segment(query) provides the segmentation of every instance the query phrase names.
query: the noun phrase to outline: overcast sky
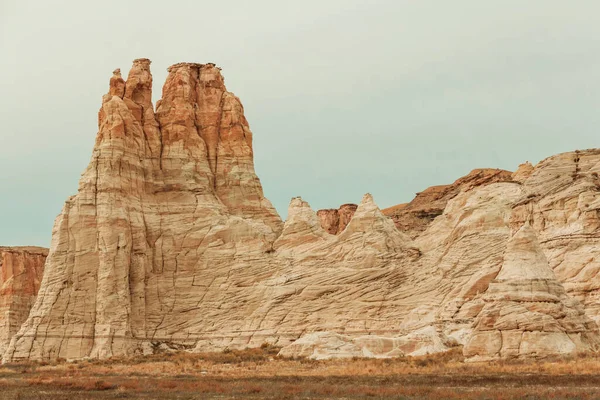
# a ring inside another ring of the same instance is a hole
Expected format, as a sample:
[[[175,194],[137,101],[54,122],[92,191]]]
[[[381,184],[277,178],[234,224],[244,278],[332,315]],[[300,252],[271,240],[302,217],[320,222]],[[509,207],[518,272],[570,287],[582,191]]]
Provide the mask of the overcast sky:
[[[593,0],[453,0],[370,0],[140,1],[52,1],[0,0],[0,245],[49,245],[52,223],[67,197],[76,193],[79,176],[89,162],[97,128],[97,113],[113,69],[120,67],[126,75],[134,58],[151,58],[156,102],[169,65],[183,61],[216,63],[222,67],[228,89],[241,98],[254,135],[255,165],[266,194],[285,218],[290,197],[300,195],[316,209],[334,207],[347,202],[359,202],[364,192],[371,192],[381,208],[411,200],[414,193],[432,185],[449,183],[479,166],[513,170],[524,160],[535,162],[560,152],[600,146],[600,2]]]

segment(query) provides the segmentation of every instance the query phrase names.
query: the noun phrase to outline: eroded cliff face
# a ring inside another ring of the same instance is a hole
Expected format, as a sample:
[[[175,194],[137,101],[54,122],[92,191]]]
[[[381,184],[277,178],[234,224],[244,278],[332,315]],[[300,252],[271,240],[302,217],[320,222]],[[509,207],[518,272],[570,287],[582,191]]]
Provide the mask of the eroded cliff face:
[[[244,268],[239,253],[250,259],[269,251],[282,228],[282,222],[271,204],[264,196],[253,166],[251,134],[239,100],[225,89],[219,69],[212,64],[177,64],[171,67],[155,112],[150,101],[152,80],[147,59],[135,60],[126,83],[115,70],[98,116],[99,130],[90,163],[82,175],[77,195],[68,199],[55,223],[45,278],[38,299],[28,319],[6,353],[6,359],[35,359],[101,357],[145,351],[154,343],[188,338],[200,319],[205,327],[213,325],[211,313],[217,310],[234,309],[243,299],[220,302],[215,295],[231,284],[227,280],[232,268]],[[206,306],[199,304],[204,298]]]
[[[0,354],[4,351],[10,340],[26,319],[38,293],[44,268],[44,264],[48,253],[47,249],[35,247],[0,247]]]
[[[524,164],[514,174],[503,170],[476,170],[451,185],[427,189],[406,205],[381,212],[371,195],[365,195],[358,206],[346,205],[337,210],[313,211],[304,199],[293,198],[284,224],[264,195],[253,165],[252,136],[239,99],[226,90],[219,68],[212,64],[178,63],[171,68],[155,111],[151,102],[152,78],[148,59],[135,60],[126,82],[115,69],[99,113],[99,130],[90,163],[81,178],[77,195],[68,199],[54,226],[51,246],[39,294],[29,316],[4,353],[3,361],[65,359],[153,353],[166,350],[205,351],[259,346],[266,341],[283,347],[282,354],[317,358],[361,356],[388,357],[439,352],[463,344],[469,358],[541,357],[573,351],[596,351],[599,338],[596,322],[600,317],[600,236],[600,149],[555,155],[535,166]],[[552,336],[556,347],[534,347],[521,340],[527,351],[514,351],[517,341],[497,347],[497,335],[515,338],[529,325],[507,326],[498,315],[504,313],[525,316],[543,339]],[[526,277],[515,276],[514,271],[531,271]]]
[[[152,80],[147,59],[135,60],[126,82],[116,69],[98,115],[99,129],[90,163],[82,175],[77,194],[68,199],[55,223],[44,282],[29,317],[4,353],[4,360],[103,357],[157,352],[165,349],[216,350],[226,347],[258,346],[267,341],[287,346],[307,331],[394,332],[401,314],[411,305],[393,306],[403,295],[397,290],[406,273],[401,266],[420,255],[410,242],[376,206],[371,196],[365,196],[343,233],[335,237],[322,230],[315,212],[301,199],[292,200],[290,216],[285,226],[265,196],[254,172],[251,134],[239,100],[225,89],[219,69],[211,64],[180,63],[171,67],[155,112],[150,101]]]
[[[514,205],[510,223],[513,229],[528,221],[536,231],[541,246],[558,280],[562,282],[567,292],[582,303],[588,316],[598,322],[600,321],[600,197],[600,150],[593,149],[560,154],[547,158],[536,165],[528,178],[522,183],[523,195]]]

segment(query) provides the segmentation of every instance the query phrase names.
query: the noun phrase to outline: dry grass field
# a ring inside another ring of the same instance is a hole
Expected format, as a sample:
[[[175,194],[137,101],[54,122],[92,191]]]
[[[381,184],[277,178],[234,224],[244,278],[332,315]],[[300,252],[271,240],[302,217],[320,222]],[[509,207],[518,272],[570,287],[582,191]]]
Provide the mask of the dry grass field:
[[[257,349],[200,354],[177,353],[125,359],[97,360],[73,362],[8,364],[0,367],[0,400],[115,399],[227,399],[242,398],[265,399],[328,399],[332,398],[359,399],[393,398],[403,399],[600,399],[600,357],[580,357],[539,361],[511,361],[487,363],[464,363],[460,349],[449,353],[433,356],[379,360],[361,359],[317,361],[302,359],[284,359],[276,356],[279,349],[267,346]]]

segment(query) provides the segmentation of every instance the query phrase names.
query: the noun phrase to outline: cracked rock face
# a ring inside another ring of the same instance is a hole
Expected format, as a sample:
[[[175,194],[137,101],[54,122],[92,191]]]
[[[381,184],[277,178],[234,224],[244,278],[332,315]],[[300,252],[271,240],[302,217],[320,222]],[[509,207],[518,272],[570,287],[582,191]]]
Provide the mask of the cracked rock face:
[[[596,350],[600,306],[600,149],[554,155],[535,166],[524,164],[515,174],[500,170],[476,170],[451,185],[427,189],[407,205],[381,211],[368,193],[357,206],[350,204],[317,213],[301,198],[293,198],[284,224],[264,194],[253,164],[252,134],[239,99],[226,90],[220,69],[213,64],[178,63],[170,67],[160,100],[153,108],[150,60],[137,59],[125,80],[115,69],[98,115],[99,128],[90,163],[80,178],[78,193],[67,200],[53,227],[52,242],[38,296],[26,321],[6,346],[2,361],[101,358],[174,350],[207,351],[261,346],[265,341],[282,347],[282,354],[319,358],[356,356],[387,357],[438,352],[463,344],[468,357],[533,357]],[[538,338],[549,346],[534,346]]]
[[[35,247],[0,247],[0,355],[4,351],[11,338],[15,334],[26,319],[35,300],[41,283],[45,260],[48,253],[47,249]]]
[[[350,358],[355,357],[386,358],[406,356],[416,356],[447,351],[449,347],[442,337],[432,326],[397,337],[390,337],[373,335],[351,336],[329,332],[316,332],[305,335],[290,345],[285,347],[280,351],[279,355],[290,357],[306,357],[312,359]]]
[[[403,296],[398,285],[406,275],[406,260],[419,257],[409,238],[394,228],[393,222],[381,213],[370,195],[366,195],[345,230],[337,237],[322,230],[315,212],[302,199],[293,199],[285,227],[263,191],[253,168],[252,136],[239,99],[226,90],[219,68],[211,64],[180,63],[171,67],[155,112],[150,101],[152,79],[149,59],[135,60],[126,82],[116,69],[98,115],[99,129],[90,163],[82,175],[77,194],[68,199],[56,220],[43,285],[31,313],[4,353],[3,361],[34,360],[96,358],[154,352],[166,348],[204,351],[235,347],[259,346],[266,341],[286,346],[307,331],[332,330],[360,334],[393,332],[402,316],[412,306],[395,304]]]
[[[186,339],[194,325],[220,306],[212,291],[220,291],[230,271],[224,273],[220,266],[235,264],[236,254],[262,254],[269,249],[282,228],[282,222],[270,202],[264,197],[260,183],[254,171],[251,134],[239,99],[225,89],[219,69],[211,64],[178,64],[171,67],[155,112],[151,102],[152,79],[149,59],[134,60],[127,82],[121,78],[119,69],[115,71],[99,112],[99,130],[90,163],[80,179],[78,193],[67,200],[54,226],[46,273],[39,297],[28,319],[12,342],[6,354],[7,360],[100,357],[138,353],[152,340],[170,341],[174,337]],[[199,304],[202,298],[210,305],[202,309]]]

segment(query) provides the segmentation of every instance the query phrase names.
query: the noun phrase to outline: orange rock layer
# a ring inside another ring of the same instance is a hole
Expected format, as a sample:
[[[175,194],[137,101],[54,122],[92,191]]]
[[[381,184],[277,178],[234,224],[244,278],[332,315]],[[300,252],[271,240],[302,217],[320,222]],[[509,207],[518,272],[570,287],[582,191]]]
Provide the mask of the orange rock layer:
[[[25,321],[36,298],[40,285],[44,268],[44,264],[48,253],[47,249],[35,247],[0,247],[0,353],[5,348],[10,338],[17,332],[21,325]]]
[[[344,204],[338,209],[323,209],[316,212],[322,228],[326,230],[328,233],[336,235],[342,232],[347,226],[359,205],[353,204]]]

